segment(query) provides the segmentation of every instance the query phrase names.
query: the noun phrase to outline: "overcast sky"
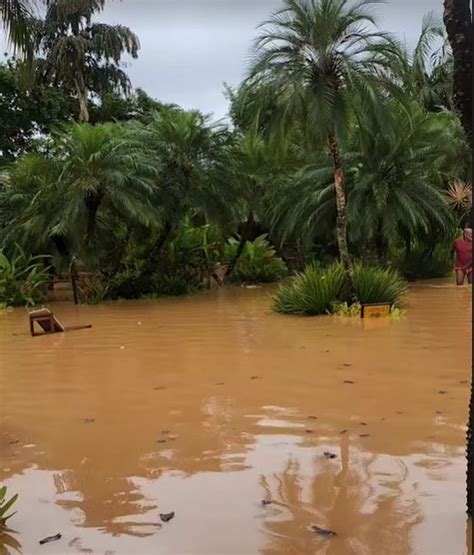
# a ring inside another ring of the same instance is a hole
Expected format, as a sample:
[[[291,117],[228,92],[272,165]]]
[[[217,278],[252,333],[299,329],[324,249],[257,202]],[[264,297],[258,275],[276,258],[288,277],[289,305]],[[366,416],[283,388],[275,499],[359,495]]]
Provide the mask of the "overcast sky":
[[[280,0],[108,0],[106,10],[99,18],[103,21],[127,25],[139,36],[141,47],[139,58],[126,65],[134,87],[142,87],[152,96],[166,102],[176,103],[186,108],[196,108],[219,117],[226,115],[227,103],[222,93],[224,82],[234,85],[238,84],[246,70],[250,45],[257,32],[256,26],[280,5]],[[385,3],[375,7],[382,29],[398,34],[409,45],[413,45],[419,34],[423,15],[430,11],[441,13],[443,0],[389,0]]]

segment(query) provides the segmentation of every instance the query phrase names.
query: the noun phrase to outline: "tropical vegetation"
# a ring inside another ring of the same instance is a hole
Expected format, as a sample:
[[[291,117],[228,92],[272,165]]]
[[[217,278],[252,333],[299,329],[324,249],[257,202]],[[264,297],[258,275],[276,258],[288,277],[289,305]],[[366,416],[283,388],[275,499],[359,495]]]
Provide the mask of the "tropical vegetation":
[[[238,87],[225,89],[229,104],[229,120],[217,122],[206,114],[153,100],[142,90],[133,91],[121,60],[123,55],[138,56],[139,40],[128,27],[96,23],[105,0],[49,0],[41,10],[36,3],[6,0],[0,3],[1,18],[17,53],[0,65],[0,116],[6,128],[0,140],[0,193],[1,303],[28,304],[41,302],[55,278],[68,276],[72,260],[80,278],[80,302],[186,293],[226,283],[255,283],[277,281],[302,270],[278,291],[274,303],[280,312],[325,313],[337,302],[400,301],[405,285],[397,270],[408,280],[445,275],[452,267],[451,245],[460,228],[467,224],[471,210],[470,153],[458,99],[453,94],[456,58],[441,20],[429,13],[421,23],[420,38],[412,51],[388,32],[379,31],[370,2],[351,3],[345,0],[285,0],[283,7],[260,26],[248,75]]]

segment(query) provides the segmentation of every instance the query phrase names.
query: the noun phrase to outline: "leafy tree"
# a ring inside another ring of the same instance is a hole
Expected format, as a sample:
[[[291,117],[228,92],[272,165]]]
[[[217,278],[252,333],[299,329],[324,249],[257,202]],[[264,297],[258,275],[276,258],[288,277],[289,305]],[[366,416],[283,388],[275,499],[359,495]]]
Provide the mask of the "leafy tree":
[[[0,65],[0,120],[2,124],[2,131],[0,135],[0,166],[15,159],[23,152],[34,148],[36,138],[48,133],[57,124],[66,122],[74,117],[74,100],[53,87],[36,83],[31,88],[27,89],[20,83],[18,72],[18,63],[11,59]]]
[[[67,93],[73,93],[77,96],[79,107],[79,121],[86,123],[89,119],[89,98],[91,94],[100,95],[111,91],[130,92],[129,78],[120,66],[120,58],[125,53],[137,58],[139,47],[138,37],[128,28],[121,25],[110,25],[92,21],[92,16],[104,8],[105,0],[78,0],[74,2],[67,0],[49,0],[45,18],[35,22],[35,42],[36,52],[41,58],[37,60],[37,73],[44,81],[60,88]]]
[[[360,110],[377,110],[376,78],[384,62],[381,54],[388,43],[387,36],[372,29],[376,23],[367,9],[369,2],[363,1],[352,5],[346,0],[285,0],[284,8],[275,14],[263,26],[263,30],[256,44],[256,57],[249,81],[274,89],[277,102],[273,119],[278,128],[284,128],[296,121],[300,121],[310,139],[322,139],[326,144],[332,160],[337,212],[336,234],[341,260],[346,272],[350,273],[350,260],[347,242],[346,201],[343,169],[340,148],[340,140],[349,127],[351,112],[356,108]]]

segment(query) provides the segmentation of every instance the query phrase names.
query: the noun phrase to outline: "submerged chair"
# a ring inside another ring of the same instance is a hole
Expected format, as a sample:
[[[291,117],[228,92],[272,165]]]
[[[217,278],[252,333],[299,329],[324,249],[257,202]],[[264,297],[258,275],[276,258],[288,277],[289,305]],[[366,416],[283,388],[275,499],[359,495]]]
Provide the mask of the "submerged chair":
[[[43,308],[41,309],[35,310],[29,313],[30,329],[31,336],[35,336],[39,335],[64,332],[65,328],[61,322],[56,318],[51,310],[47,308]],[[43,331],[39,332],[35,332],[35,321]]]

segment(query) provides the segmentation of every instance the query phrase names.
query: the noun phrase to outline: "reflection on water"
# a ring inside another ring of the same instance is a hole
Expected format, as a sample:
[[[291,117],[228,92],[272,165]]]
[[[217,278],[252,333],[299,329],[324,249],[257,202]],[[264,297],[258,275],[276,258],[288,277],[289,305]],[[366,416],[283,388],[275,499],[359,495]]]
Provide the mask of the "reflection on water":
[[[464,440],[471,364],[469,349],[471,289],[417,284],[410,293],[408,312],[402,319],[371,323],[338,318],[296,319],[270,313],[268,290],[227,289],[181,299],[128,302],[77,308],[65,303],[55,308],[66,324],[93,323],[93,329],[36,338],[26,336],[27,321],[24,309],[0,314],[0,480],[20,495],[10,537],[21,545],[22,553],[159,554],[275,554],[279,553],[339,555],[365,554],[465,555],[466,545]],[[318,536],[310,527],[314,525],[337,532],[333,538]],[[60,541],[40,546],[38,540],[60,531]],[[159,513],[177,512],[171,523],[161,523]],[[322,454],[327,451],[338,455],[330,460]]]

